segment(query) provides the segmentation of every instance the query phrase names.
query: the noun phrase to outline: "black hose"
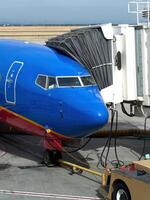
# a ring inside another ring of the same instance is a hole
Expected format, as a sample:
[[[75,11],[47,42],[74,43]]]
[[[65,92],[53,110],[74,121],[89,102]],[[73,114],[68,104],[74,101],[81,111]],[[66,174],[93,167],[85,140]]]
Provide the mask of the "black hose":
[[[124,162],[123,161],[119,159],[117,149],[117,137],[118,123],[118,112],[119,111],[115,110],[116,114],[116,119],[115,128],[115,132],[114,136],[115,134],[114,139],[114,144],[115,152],[116,162],[118,166],[120,166],[124,165]],[[115,163],[115,160],[114,161]]]
[[[141,160],[144,155],[146,146],[146,140],[144,136],[143,139],[143,148],[141,153],[141,157],[140,155],[139,160]],[[150,118],[150,116],[146,116],[145,118],[144,125],[144,132],[146,136],[147,128],[147,119]]]
[[[68,153],[74,153],[82,149],[90,142],[92,138],[88,138],[88,142],[87,140],[83,145],[76,149],[71,151],[68,151]]]
[[[112,137],[113,130],[114,120],[116,116],[115,125],[115,132],[114,136],[115,134],[114,139],[115,139],[114,142],[115,154],[116,160],[113,160],[113,164],[114,162],[117,166],[121,166],[124,165],[124,162],[120,160],[119,159],[117,151],[117,138],[118,122],[118,111],[114,109],[110,109],[111,113],[111,121],[110,132],[107,140],[102,151],[99,161],[97,165],[98,168],[99,162],[105,169],[107,166],[108,157],[110,150],[110,148]],[[106,157],[105,156],[105,161],[103,161],[103,159],[106,148],[107,148]]]
[[[123,102],[122,101],[121,106],[123,113],[130,117],[136,116],[132,113],[129,114],[126,110]]]
[[[114,114],[112,108],[111,111],[111,125],[109,135],[107,140],[105,144],[99,159],[99,161],[97,165],[97,168],[100,163],[102,166],[102,167],[106,168],[108,156],[111,142],[112,135],[112,131],[114,118]],[[105,159],[105,163],[103,160],[104,154],[107,147],[107,153]]]
[[[111,123],[110,134],[108,140],[108,144],[107,151],[105,159],[105,165],[104,165],[106,168],[107,164],[108,156],[110,151],[110,147],[112,138],[113,126],[115,114],[114,110],[111,110]]]

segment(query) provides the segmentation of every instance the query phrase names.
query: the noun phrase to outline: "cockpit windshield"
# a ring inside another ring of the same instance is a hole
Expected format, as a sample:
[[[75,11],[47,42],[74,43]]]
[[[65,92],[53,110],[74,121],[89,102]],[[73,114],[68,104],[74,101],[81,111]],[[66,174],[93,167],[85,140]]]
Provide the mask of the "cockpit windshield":
[[[49,75],[47,83],[47,89],[51,89],[57,87],[56,78],[57,77],[50,77]]]
[[[70,87],[77,87],[81,86],[81,84],[78,77],[59,77],[58,79],[57,77],[59,87],[67,87],[65,86]]]
[[[96,83],[92,76],[88,75],[89,76],[72,76],[62,77],[64,76],[60,77],[61,76],[57,77],[45,75],[38,75],[37,79],[36,80],[36,84],[38,85],[42,88],[46,90],[55,88],[68,87],[82,87],[87,86],[96,85]]]
[[[45,75],[38,75],[37,79],[36,80],[36,84],[40,86],[41,88],[46,89],[44,90],[51,89],[57,87],[56,78],[57,77],[52,77]]]
[[[84,86],[95,85],[96,83],[92,76],[84,76],[82,77],[81,78],[82,82]]]

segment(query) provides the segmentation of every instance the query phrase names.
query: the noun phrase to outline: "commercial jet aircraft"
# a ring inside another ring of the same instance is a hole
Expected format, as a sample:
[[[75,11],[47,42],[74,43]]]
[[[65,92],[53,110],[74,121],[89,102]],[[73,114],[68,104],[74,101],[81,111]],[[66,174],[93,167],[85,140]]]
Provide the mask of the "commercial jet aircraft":
[[[19,130],[40,136],[44,138],[44,146],[48,151],[48,157],[54,157],[54,155],[62,151],[63,145],[63,141],[69,141],[75,138],[80,138],[88,136],[104,126],[108,120],[108,112],[99,90],[94,80],[86,68],[70,57],[54,49],[44,46],[27,42],[14,40],[5,40],[1,39],[0,42],[0,122],[4,123]]]

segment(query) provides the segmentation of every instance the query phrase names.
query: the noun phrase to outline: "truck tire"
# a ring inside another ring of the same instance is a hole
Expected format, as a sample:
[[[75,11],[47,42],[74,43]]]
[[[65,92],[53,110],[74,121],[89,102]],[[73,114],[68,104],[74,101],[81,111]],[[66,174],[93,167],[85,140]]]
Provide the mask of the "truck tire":
[[[131,200],[131,196],[128,188],[123,182],[121,182],[117,183],[114,187],[114,189],[112,193],[112,200]]]

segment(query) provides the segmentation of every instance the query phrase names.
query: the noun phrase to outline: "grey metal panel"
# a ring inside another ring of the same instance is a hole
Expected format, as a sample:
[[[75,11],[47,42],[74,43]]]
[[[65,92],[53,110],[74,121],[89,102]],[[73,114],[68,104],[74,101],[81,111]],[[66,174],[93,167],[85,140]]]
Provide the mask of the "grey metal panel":
[[[135,34],[135,40],[136,56],[136,65],[137,81],[137,95],[142,97],[143,95],[143,76],[142,61],[142,46],[141,37],[141,33],[140,29],[136,29]]]

